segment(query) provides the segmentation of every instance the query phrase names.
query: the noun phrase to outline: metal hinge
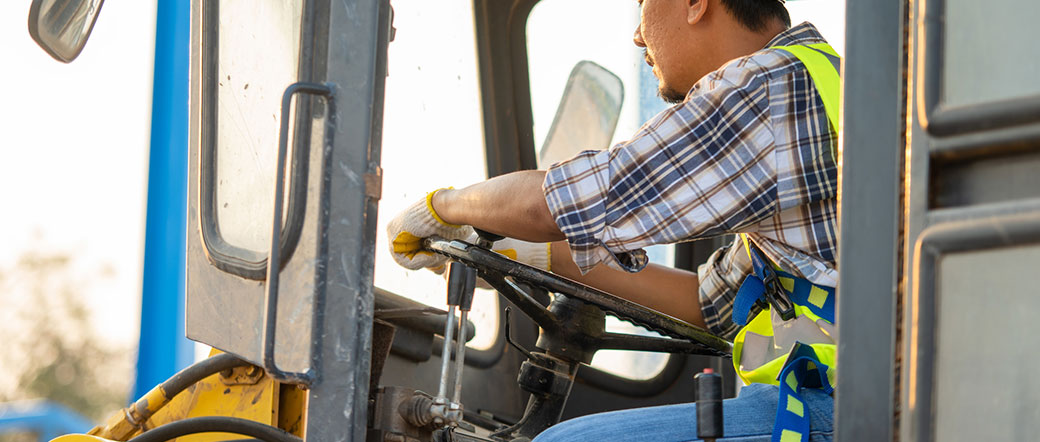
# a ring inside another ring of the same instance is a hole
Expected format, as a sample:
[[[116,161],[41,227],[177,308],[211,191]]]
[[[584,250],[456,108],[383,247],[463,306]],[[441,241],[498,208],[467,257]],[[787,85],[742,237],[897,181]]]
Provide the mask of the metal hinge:
[[[381,200],[382,186],[382,168],[377,166],[373,172],[364,174],[365,195],[370,198],[377,200]]]

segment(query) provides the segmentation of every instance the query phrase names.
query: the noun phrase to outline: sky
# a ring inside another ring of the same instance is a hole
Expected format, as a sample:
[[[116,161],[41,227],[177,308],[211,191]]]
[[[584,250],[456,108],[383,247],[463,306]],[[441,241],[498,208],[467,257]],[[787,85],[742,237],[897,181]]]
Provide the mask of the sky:
[[[4,216],[0,217],[0,268],[7,268],[26,252],[61,253],[74,257],[74,267],[88,273],[109,266],[113,274],[83,294],[94,308],[95,318],[107,338],[128,344],[136,340],[141,280],[154,47],[155,4],[147,1],[106,1],[88,44],[75,62],[67,65],[54,60],[35,44],[27,30],[29,0],[0,2],[0,59],[6,60],[0,74],[5,104],[0,107],[3,159],[0,163],[0,193]],[[15,302],[0,294],[0,303]]]
[[[0,108],[3,159],[0,163],[0,271],[11,267],[25,253],[35,252],[71,255],[75,272],[88,275],[106,268],[106,276],[84,286],[83,292],[102,337],[120,345],[133,345],[137,338],[144,231],[154,46],[155,1],[106,1],[87,46],[76,61],[68,65],[53,60],[30,39],[26,25],[30,0],[0,1],[0,59],[5,60],[0,76],[5,102]],[[483,178],[482,142],[477,97],[469,84],[476,78],[471,43],[446,30],[472,25],[466,0],[394,0],[396,8],[417,8],[415,14],[400,14],[397,24],[400,41],[391,46],[391,55],[409,52],[418,59],[408,62],[391,62],[386,113],[413,120],[437,112],[454,116],[448,126],[428,122],[419,131],[387,130],[384,139],[384,163],[401,159],[433,168],[436,163],[456,168],[451,176],[418,178],[415,173],[385,168],[383,208],[389,212],[401,208],[422,193],[442,185],[464,185]],[[842,53],[844,3],[836,0],[803,0],[787,2],[795,22],[810,18]],[[564,63],[535,99],[538,130],[544,132],[553,112],[572,62]],[[441,47],[452,54],[418,50],[408,44],[410,35],[425,39],[433,32],[443,32],[448,40]],[[396,148],[450,138],[463,152]],[[414,100],[411,85],[430,82],[438,78],[447,79],[449,86],[430,91]],[[411,274],[398,279],[401,291],[431,283],[432,275]],[[640,122],[632,120],[637,111],[626,106],[619,133],[632,131]],[[4,310],[28,301],[0,292],[0,321]],[[604,22],[631,26],[634,18],[612,14]],[[627,78],[639,72],[622,63],[614,69]],[[421,296],[435,304],[443,292],[425,290]],[[626,26],[616,43],[626,46],[632,32]]]

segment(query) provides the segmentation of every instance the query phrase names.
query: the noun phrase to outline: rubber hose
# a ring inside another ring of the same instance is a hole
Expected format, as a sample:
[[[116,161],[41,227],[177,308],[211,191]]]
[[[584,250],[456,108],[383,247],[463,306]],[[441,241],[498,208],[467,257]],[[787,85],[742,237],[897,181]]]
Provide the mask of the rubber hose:
[[[167,398],[171,399],[185,389],[207,377],[224,370],[246,365],[250,364],[249,363],[233,355],[226,353],[222,353],[198,362],[182,370],[169,379],[162,383],[161,386]]]
[[[239,434],[255,438],[265,442],[302,442],[302,439],[275,427],[249,420],[240,418],[216,416],[190,418],[166,424],[147,431],[136,437],[132,438],[129,442],[164,442],[175,438],[198,433],[218,432]]]

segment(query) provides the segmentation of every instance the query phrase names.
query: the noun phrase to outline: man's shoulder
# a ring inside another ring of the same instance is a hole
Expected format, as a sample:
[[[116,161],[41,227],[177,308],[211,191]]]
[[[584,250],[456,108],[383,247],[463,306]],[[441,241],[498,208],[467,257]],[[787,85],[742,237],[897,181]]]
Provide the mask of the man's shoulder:
[[[793,67],[796,58],[788,52],[774,47],[767,47],[748,55],[732,60],[720,68],[717,72],[720,78],[745,78],[749,76],[755,76],[773,79],[784,74]]]
[[[734,59],[702,78],[689,94],[693,96],[708,93],[716,93],[734,89],[758,89],[779,78],[792,66],[793,61],[790,55],[778,49],[767,48],[748,55]]]
[[[715,71],[705,76],[701,82],[708,82],[700,87],[705,90],[712,90],[720,86],[755,87],[764,82],[782,80],[786,75],[799,68],[798,59],[788,51],[778,48],[782,46],[821,43],[827,43],[812,23],[804,22],[780,33],[761,49],[750,54],[730,60]]]

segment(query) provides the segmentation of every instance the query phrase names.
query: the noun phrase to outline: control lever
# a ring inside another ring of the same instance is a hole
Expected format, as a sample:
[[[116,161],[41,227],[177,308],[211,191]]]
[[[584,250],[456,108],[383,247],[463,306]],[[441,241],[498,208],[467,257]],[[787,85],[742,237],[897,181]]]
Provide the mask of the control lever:
[[[448,278],[447,298],[448,312],[442,351],[442,366],[438,393],[431,406],[431,414],[435,417],[434,422],[440,425],[455,427],[462,421],[463,415],[461,400],[462,374],[464,363],[466,346],[465,329],[472,303],[476,281],[476,270],[459,262],[450,262],[448,269]],[[456,332],[458,336],[454,353],[454,366],[451,365],[452,357],[451,344]],[[455,323],[456,309],[460,311],[458,324]],[[448,398],[449,388],[453,388],[452,396]]]
[[[477,245],[483,248],[491,249],[494,242],[504,239],[506,237],[499,235],[479,229],[474,228],[475,232],[477,233],[478,237]]]
[[[697,437],[707,442],[713,442],[718,438],[722,438],[724,432],[722,388],[722,377],[709,368],[705,368],[703,372],[695,375],[696,417]]]

